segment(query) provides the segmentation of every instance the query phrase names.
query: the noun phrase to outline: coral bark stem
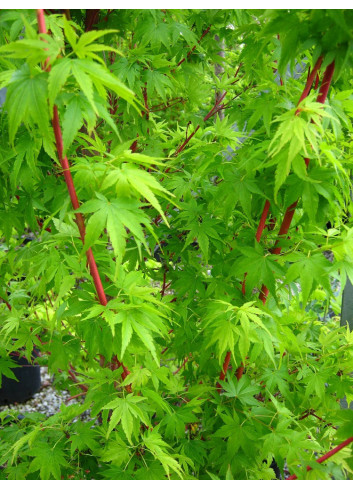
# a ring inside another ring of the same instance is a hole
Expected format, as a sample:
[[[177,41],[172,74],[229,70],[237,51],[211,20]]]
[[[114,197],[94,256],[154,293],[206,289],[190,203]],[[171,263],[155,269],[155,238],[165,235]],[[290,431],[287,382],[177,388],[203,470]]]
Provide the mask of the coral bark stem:
[[[340,444],[316,460],[317,461],[315,462],[320,464],[327,460],[347,446],[351,443],[353,442],[353,437],[350,437]],[[285,480],[296,480],[298,477],[294,474],[290,476]],[[313,470],[311,466],[307,466],[306,470],[309,471]]]

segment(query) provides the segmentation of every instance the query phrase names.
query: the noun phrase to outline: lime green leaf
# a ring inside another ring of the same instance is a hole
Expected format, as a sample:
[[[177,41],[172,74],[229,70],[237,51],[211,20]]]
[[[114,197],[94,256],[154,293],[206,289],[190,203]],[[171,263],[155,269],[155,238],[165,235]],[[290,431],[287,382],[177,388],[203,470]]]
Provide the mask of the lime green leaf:
[[[75,32],[74,28],[72,27],[74,24],[66,19],[65,15],[63,19],[64,27],[64,32],[66,37],[74,51],[76,45],[77,39],[77,35]]]
[[[82,91],[86,95],[87,99],[95,111],[97,111],[94,101],[93,94],[93,84],[90,76],[83,70],[79,60],[75,60],[71,62],[72,73],[74,76]]]
[[[83,123],[83,118],[79,98],[80,97],[74,96],[66,108],[63,119],[63,125],[62,123],[63,133],[63,139],[64,149],[63,151],[65,155],[66,152],[74,140],[78,130],[82,127]]]
[[[61,467],[67,467],[68,463],[65,459],[65,454],[63,450],[56,445],[49,447],[45,442],[37,442],[35,447],[27,451],[27,454],[34,457],[29,467],[29,473],[32,473],[38,470],[40,471],[40,476],[42,480],[49,480],[51,475],[57,480],[60,480],[61,476]]]
[[[133,332],[131,322],[128,316],[128,312],[125,318],[122,323],[121,336],[122,336],[121,353],[121,358],[123,358],[126,349],[129,344],[131,339],[132,333]]]
[[[142,342],[151,353],[158,366],[159,366],[159,360],[156,354],[156,349],[151,335],[147,328],[145,328],[141,323],[137,323],[132,317],[132,326],[135,332]]]
[[[103,231],[106,224],[106,214],[104,210],[101,210],[94,213],[89,219],[86,226],[85,243],[83,250],[84,253],[86,251],[96,242]]]
[[[65,84],[70,73],[71,69],[71,60],[67,59],[59,59],[57,63],[53,66],[49,74],[48,85],[48,91],[50,108],[52,109],[56,98]]]
[[[118,32],[117,30],[113,29],[108,29],[104,30],[92,30],[81,35],[76,45],[75,46],[75,50],[76,54],[80,55],[80,52],[84,52],[85,48],[94,41],[98,39],[99,37],[103,37],[105,35],[113,33]]]

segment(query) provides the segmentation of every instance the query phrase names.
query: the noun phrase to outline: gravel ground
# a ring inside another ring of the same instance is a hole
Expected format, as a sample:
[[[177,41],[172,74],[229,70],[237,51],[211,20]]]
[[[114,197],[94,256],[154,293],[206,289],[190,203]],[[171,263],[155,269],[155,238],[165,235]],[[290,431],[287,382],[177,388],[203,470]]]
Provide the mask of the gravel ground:
[[[0,412],[13,410],[20,413],[37,412],[45,414],[48,417],[53,415],[60,411],[60,405],[64,402],[67,406],[81,401],[75,399],[68,401],[70,395],[68,391],[58,391],[53,386],[53,377],[50,377],[47,367],[41,367],[41,387],[39,392],[35,394],[32,398],[22,403],[16,403],[5,405],[0,405]]]

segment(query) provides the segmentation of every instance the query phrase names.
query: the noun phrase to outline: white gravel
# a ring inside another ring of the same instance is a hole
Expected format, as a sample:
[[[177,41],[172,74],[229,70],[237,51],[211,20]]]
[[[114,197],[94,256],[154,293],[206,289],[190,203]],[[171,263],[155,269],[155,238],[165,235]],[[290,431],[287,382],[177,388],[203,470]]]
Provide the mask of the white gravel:
[[[39,392],[35,394],[32,398],[22,403],[15,403],[4,405],[0,405],[0,412],[13,410],[20,413],[32,412],[43,413],[48,417],[53,415],[60,411],[60,407],[62,403],[69,405],[79,403],[81,399],[73,399],[69,401],[70,395],[69,391],[58,391],[53,386],[53,377],[50,376],[46,367],[41,367],[41,387]]]

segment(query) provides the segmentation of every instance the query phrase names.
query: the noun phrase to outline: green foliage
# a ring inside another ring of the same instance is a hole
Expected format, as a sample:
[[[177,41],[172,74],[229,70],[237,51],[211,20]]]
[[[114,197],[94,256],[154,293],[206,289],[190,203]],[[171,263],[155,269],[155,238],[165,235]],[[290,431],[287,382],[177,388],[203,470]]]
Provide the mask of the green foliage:
[[[353,460],[350,445],[323,464],[314,463],[317,458],[352,435],[352,411],[340,410],[339,399],[353,400],[353,333],[337,319],[341,297],[333,285],[353,278],[353,242],[351,197],[353,92],[352,10],[111,10],[78,10],[44,16],[49,34],[39,34],[34,10],[2,10],[0,17],[0,88],[6,88],[6,102],[0,109],[0,319],[0,379],[13,378],[16,352],[30,360],[33,347],[40,349],[40,364],[48,367],[58,389],[68,390],[76,401],[51,417],[31,413],[19,421],[14,412],[0,412],[0,462],[2,479],[136,479],[274,480],[273,462],[304,479],[352,478]],[[52,124],[54,106],[58,109],[64,154],[68,159],[78,200],[74,211],[69,197]],[[324,72],[334,59],[335,68],[326,103],[316,102]],[[320,55],[319,85],[297,106],[308,77]],[[286,236],[278,236],[285,211],[295,203],[295,211]],[[261,237],[256,235],[266,200],[271,206]],[[98,301],[96,284],[101,281],[108,302]],[[231,368],[218,380],[228,351]],[[258,297],[263,284],[270,292],[266,303]],[[82,217],[86,230],[76,228]]]

